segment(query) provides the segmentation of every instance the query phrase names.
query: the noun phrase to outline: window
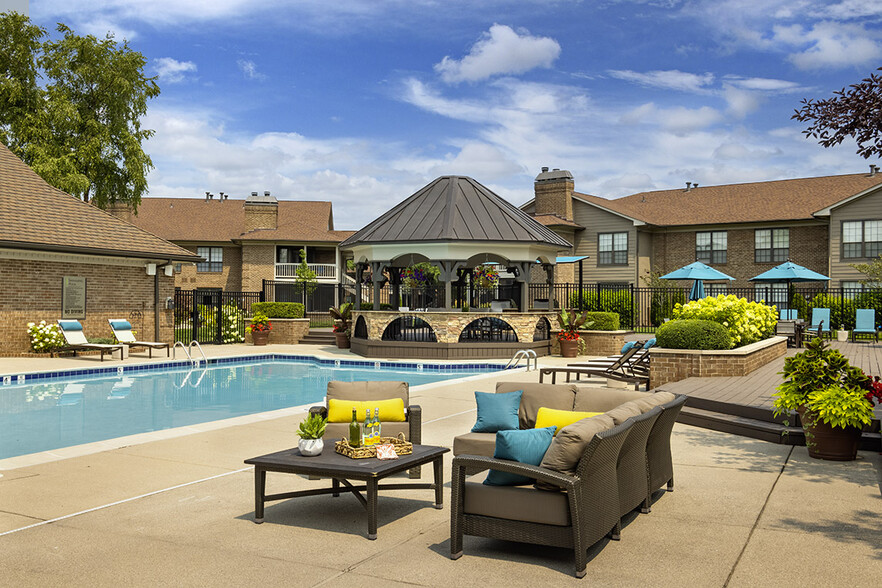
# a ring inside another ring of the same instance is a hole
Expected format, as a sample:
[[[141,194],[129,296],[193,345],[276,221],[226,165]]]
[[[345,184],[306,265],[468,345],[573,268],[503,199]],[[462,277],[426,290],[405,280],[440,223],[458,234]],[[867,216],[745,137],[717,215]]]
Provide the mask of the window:
[[[842,258],[866,258],[875,257],[882,254],[882,220],[868,220],[866,221],[846,221],[842,223]]]
[[[618,233],[598,233],[598,265],[627,265],[628,261],[628,232],[622,232]]]
[[[303,246],[277,246],[276,263],[300,263],[300,252],[303,248]]]
[[[206,261],[197,263],[197,272],[222,272],[223,268],[223,247],[197,247],[197,255],[203,257]]]
[[[788,260],[789,256],[789,229],[763,229],[755,231],[755,263],[783,262]]]
[[[788,283],[764,283],[755,285],[755,301],[765,301],[766,305],[776,305],[779,310],[788,306],[789,288]]]
[[[713,264],[723,264],[727,263],[727,231],[696,232],[696,261]]]
[[[705,295],[714,297],[720,295],[728,295],[728,285],[724,283],[708,283],[704,283]]]

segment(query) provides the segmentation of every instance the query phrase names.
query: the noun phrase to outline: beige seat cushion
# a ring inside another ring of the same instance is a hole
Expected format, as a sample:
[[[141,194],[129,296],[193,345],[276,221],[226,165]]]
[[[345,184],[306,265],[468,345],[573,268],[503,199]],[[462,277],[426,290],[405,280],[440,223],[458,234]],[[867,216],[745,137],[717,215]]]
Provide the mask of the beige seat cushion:
[[[629,418],[639,416],[644,413],[634,400],[623,404],[613,409],[606,412],[605,415],[613,419],[615,425],[619,425],[626,421]]]
[[[495,452],[495,447],[496,433],[474,433],[470,432],[454,438],[453,451],[454,456],[464,454],[493,457]]]
[[[474,514],[504,519],[562,526],[568,526],[570,522],[567,494],[562,492],[547,492],[535,489],[531,486],[489,486],[473,482],[466,482],[463,505],[465,514]]]
[[[407,382],[373,381],[358,381],[352,382],[330,381],[327,386],[327,400],[333,399],[362,401],[390,399],[395,398],[401,398],[404,402],[405,407],[409,406],[409,390]]]
[[[676,397],[674,394],[666,391],[662,391],[651,394],[647,397],[634,400],[635,404],[645,413],[657,406],[673,401]]]
[[[611,429],[614,425],[613,419],[604,414],[584,419],[561,429],[554,438],[540,465],[550,469],[571,475],[576,475],[576,469],[585,449],[597,433]]]
[[[557,384],[506,382],[498,382],[496,386],[496,393],[505,393],[522,390],[523,392],[519,409],[519,429],[531,429],[535,427],[536,416],[540,407],[572,411],[576,390],[575,386],[571,384]]]
[[[331,442],[335,442],[343,438],[349,439],[349,423],[328,423],[323,438],[326,443]],[[399,432],[404,434],[406,440],[409,440],[409,423],[405,422],[382,422],[381,433],[382,437],[397,437]]]
[[[598,412],[605,412],[613,409],[626,402],[640,398],[651,396],[651,393],[621,389],[615,389],[603,387],[583,387],[577,389],[573,410],[579,411]]]

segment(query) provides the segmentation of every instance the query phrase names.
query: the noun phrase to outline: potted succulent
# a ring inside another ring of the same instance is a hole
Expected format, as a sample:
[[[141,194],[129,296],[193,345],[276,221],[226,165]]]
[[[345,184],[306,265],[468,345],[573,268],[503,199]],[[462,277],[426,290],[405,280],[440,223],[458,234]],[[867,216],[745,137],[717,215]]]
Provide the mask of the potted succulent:
[[[561,356],[567,358],[574,358],[580,353],[581,347],[584,343],[577,331],[581,328],[587,328],[593,325],[593,322],[587,322],[588,310],[580,315],[576,309],[562,309],[556,317],[560,330],[557,336],[560,346]]]
[[[253,344],[257,346],[262,345],[267,345],[272,325],[267,316],[262,313],[258,312],[252,317],[250,326],[246,327],[246,331],[251,333]]]
[[[317,456],[321,454],[323,450],[323,438],[327,423],[327,419],[316,413],[311,413],[307,418],[299,424],[298,434],[300,438],[298,445],[301,454],[305,456]]]
[[[346,349],[350,347],[351,330],[352,306],[352,302],[348,302],[336,307],[330,307],[329,312],[335,323],[333,331],[335,335],[336,344],[339,349]]]
[[[806,444],[810,456],[819,459],[846,461],[855,459],[860,442],[862,426],[871,424],[873,417],[873,397],[882,396],[877,383],[859,369],[850,365],[846,358],[821,338],[816,338],[806,344],[806,349],[792,357],[786,358],[782,374],[786,380],[776,389],[774,404],[776,416],[782,415],[789,416],[793,410],[799,414],[806,437]]]

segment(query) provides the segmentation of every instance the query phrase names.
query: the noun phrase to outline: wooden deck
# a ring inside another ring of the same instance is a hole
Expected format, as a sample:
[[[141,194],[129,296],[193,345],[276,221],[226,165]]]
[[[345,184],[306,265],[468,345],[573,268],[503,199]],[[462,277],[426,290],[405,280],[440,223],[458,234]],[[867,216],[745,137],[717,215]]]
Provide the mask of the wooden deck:
[[[804,437],[800,426],[785,426],[782,419],[776,419],[773,414],[773,395],[782,380],[781,372],[784,364],[783,356],[745,376],[738,377],[692,378],[666,384],[660,388],[676,393],[687,395],[689,399],[678,420],[684,423],[711,429],[724,431],[779,443],[804,444]],[[834,341],[831,345],[848,358],[851,364],[860,368],[869,375],[882,376],[882,344],[871,341],[845,342]],[[876,407],[877,419],[870,434],[865,434],[865,447],[879,448],[879,419],[882,415],[882,408]],[[800,349],[788,349],[787,356],[795,355]]]

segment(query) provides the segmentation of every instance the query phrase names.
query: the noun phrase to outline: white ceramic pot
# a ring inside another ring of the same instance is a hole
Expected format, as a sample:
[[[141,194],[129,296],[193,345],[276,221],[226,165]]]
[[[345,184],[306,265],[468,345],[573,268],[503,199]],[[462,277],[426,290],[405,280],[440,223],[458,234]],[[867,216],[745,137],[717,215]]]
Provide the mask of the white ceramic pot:
[[[837,337],[838,341],[842,342],[846,342],[848,340],[849,336],[849,331],[845,330],[841,330],[837,331]]]
[[[300,439],[298,446],[301,454],[305,456],[317,456],[321,454],[323,450],[323,439]]]

